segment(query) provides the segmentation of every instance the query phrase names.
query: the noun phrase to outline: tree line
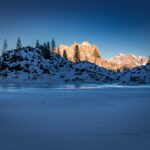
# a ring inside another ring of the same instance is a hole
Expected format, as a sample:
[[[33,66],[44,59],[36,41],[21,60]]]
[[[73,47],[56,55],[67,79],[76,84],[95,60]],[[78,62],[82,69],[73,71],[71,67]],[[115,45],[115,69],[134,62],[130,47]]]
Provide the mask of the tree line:
[[[50,53],[54,53],[55,51],[58,55],[62,55],[60,54],[60,50],[59,45],[57,48],[56,43],[54,38],[49,42],[48,40],[45,44],[45,42],[42,44],[41,45],[38,39],[35,44],[35,48],[37,48],[41,49],[42,54],[45,59],[49,59],[50,57]],[[80,46],[76,45],[74,51],[74,62],[76,62],[76,63],[80,62],[80,54],[79,47]],[[8,48],[8,44],[6,38],[3,43],[2,52],[2,56],[7,52]],[[16,48],[13,50],[19,50],[23,49],[22,44],[22,42],[20,38],[18,38],[16,42]],[[66,50],[63,50],[63,52],[62,56],[66,59],[68,59],[67,53]]]
[[[47,41],[47,43],[40,44],[38,39],[36,42],[35,47],[36,48],[46,47],[50,50],[53,51],[56,47],[56,43],[54,39],[54,38],[50,41],[52,42]],[[2,53],[7,51],[8,47],[8,43],[6,39],[5,39],[3,43],[2,52]],[[22,49],[22,43],[20,38],[18,38],[16,44],[16,50]]]
[[[43,57],[47,59],[51,58],[50,57],[50,53],[54,53],[54,50],[58,55],[62,55],[60,54],[60,50],[59,45],[56,49],[56,43],[54,38],[49,42],[48,40],[45,44],[45,42],[42,44],[40,44],[39,40],[36,41],[35,48],[37,48],[41,49]],[[74,51],[74,62],[76,62],[76,63],[80,62],[80,52],[79,47],[80,46],[76,45]],[[2,57],[3,55],[7,50],[8,48],[8,44],[6,38],[3,43],[2,52]],[[22,42],[20,38],[18,38],[16,44],[16,49],[14,50],[20,50],[24,47],[22,47]],[[62,56],[66,59],[68,59],[68,58],[66,50],[63,50],[63,52]],[[150,55],[147,62],[147,64],[150,64]],[[95,55],[96,57],[98,56],[97,51],[95,51]],[[95,58],[94,63],[96,63],[96,59]]]
[[[40,44],[39,40],[36,41],[35,48],[37,48],[41,49],[42,53],[45,58],[49,58],[50,52],[54,52],[54,51],[56,48],[56,43],[54,39],[54,38],[49,42],[48,40],[47,43]],[[18,38],[16,42],[16,48],[13,50],[20,50],[24,48],[23,46],[22,48],[22,42],[20,38]],[[8,44],[6,38],[3,43],[2,52],[2,56],[7,52],[8,48]]]

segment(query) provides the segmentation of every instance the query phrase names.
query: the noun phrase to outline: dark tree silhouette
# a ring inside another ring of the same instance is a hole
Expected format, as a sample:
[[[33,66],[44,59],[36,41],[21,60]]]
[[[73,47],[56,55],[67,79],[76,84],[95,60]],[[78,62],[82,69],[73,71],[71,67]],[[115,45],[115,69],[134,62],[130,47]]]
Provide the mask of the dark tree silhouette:
[[[148,58],[147,64],[150,64],[150,55]]]
[[[22,48],[22,46],[21,39],[19,37],[16,44],[16,49],[18,50]]]
[[[50,57],[50,52],[48,48],[46,43],[44,43],[42,49],[42,54],[45,59],[49,59]]]
[[[6,52],[8,47],[7,40],[5,39],[4,41],[2,53],[5,53]]]
[[[51,50],[53,53],[56,47],[56,43],[54,39],[54,37],[51,42]]]
[[[50,52],[50,44],[48,40],[47,43],[47,48]]]
[[[47,48],[47,46],[45,42],[43,45],[46,50]]]
[[[39,48],[40,47],[39,40],[37,40],[36,43],[36,48]]]
[[[67,54],[65,49],[63,52],[63,56],[66,60],[67,58]]]
[[[75,46],[74,55],[74,60],[76,63],[80,62],[80,57],[79,46],[77,45]]]
[[[61,55],[60,52],[60,47],[58,46],[57,50],[57,54],[60,55]]]

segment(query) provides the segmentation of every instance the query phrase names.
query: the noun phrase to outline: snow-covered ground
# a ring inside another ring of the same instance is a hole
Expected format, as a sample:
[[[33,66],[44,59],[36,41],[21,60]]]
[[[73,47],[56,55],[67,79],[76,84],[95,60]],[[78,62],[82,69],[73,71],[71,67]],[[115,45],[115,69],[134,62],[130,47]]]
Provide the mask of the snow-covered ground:
[[[0,83],[14,83],[29,82],[27,83],[35,82],[39,82],[43,83],[48,82],[52,84],[61,84],[68,83],[66,84],[75,83],[84,83],[109,84],[132,85],[150,85],[150,64],[148,64],[130,69],[126,69],[120,72],[116,72],[96,65],[87,61],[82,61],[78,63],[74,63],[58,55],[53,53],[49,53],[48,58],[45,58],[43,54],[43,49],[27,47],[19,50],[12,50],[8,51],[1,56],[0,57]]]
[[[30,85],[4,85],[0,85],[0,150],[150,150],[150,86],[130,86],[122,87],[124,86],[92,85],[66,85],[58,86],[36,85],[28,86]]]

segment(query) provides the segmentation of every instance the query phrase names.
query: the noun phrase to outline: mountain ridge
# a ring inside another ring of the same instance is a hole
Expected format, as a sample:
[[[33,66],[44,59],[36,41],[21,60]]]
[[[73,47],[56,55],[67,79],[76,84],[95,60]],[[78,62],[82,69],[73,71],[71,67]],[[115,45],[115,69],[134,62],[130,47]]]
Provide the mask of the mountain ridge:
[[[149,59],[143,56],[136,56],[132,54],[119,54],[111,58],[107,59],[105,59],[101,56],[100,51],[97,47],[96,45],[93,45],[86,41],[86,42],[79,43],[75,42],[71,45],[70,46],[64,45],[63,44],[58,47],[55,51],[55,53],[56,53],[63,57],[63,52],[66,51],[67,55],[67,59],[74,62],[74,51],[76,46],[80,47],[79,48],[80,54],[80,59],[81,61],[85,61],[85,60],[95,64],[99,66],[104,67],[111,70],[115,70],[119,69],[128,68],[130,69],[135,67],[138,66],[145,65],[147,62],[148,60]],[[59,52],[58,50],[59,48]],[[122,58],[122,62],[121,60]]]

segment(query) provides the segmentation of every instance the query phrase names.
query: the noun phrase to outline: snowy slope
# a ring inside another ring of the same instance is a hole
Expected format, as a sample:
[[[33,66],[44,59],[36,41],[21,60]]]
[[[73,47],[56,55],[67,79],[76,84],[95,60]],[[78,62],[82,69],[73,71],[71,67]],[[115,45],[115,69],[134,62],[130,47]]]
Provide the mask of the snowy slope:
[[[65,59],[56,54],[50,53],[50,57],[49,59],[45,59],[42,55],[41,49],[36,49],[28,47],[25,48],[21,50],[15,50],[9,51],[3,56],[2,61],[0,72],[0,77],[1,81],[4,80],[24,81],[35,80],[45,80],[51,82],[58,82],[56,83],[63,82],[96,82],[114,82],[116,78],[115,74],[113,72],[103,68],[99,67],[94,64],[84,61],[86,62],[81,62],[77,64],[72,63],[72,62]]]
[[[121,86],[115,87],[102,87],[90,89],[84,86],[84,91],[77,87],[76,88],[64,89],[51,88],[51,84],[47,88],[39,86],[40,87],[30,87],[26,86],[16,87],[12,87],[4,85],[0,86],[0,149],[3,150],[149,150],[150,146],[150,108],[149,110],[150,102],[149,98],[150,96],[150,88],[142,87],[125,87]]]
[[[146,64],[148,65],[144,65],[142,66],[136,67],[130,70],[124,70],[124,71],[120,73],[119,77],[119,81],[124,84],[134,84],[132,83],[137,84],[150,84],[150,64]]]
[[[45,59],[42,54],[42,49],[27,47],[20,50],[12,50],[5,53],[0,59],[1,59],[0,71],[0,82],[5,82],[27,81],[31,82],[32,81],[43,81],[55,83],[63,83],[61,82],[70,83],[79,82],[94,83],[92,82],[101,83],[109,83],[130,84],[150,84],[150,65],[146,65],[137,67],[130,70],[125,70],[121,72],[114,72],[86,61],[82,61],[78,63],[74,63],[56,54],[52,53],[49,54],[49,58]]]
[[[55,57],[53,56],[55,55],[51,55],[51,59],[48,60],[43,58],[40,49],[27,48],[20,50],[16,50],[8,51],[4,56],[1,67],[1,76],[5,78],[5,77],[10,78],[23,79],[33,79],[31,80],[38,79],[48,79],[55,71],[56,73],[58,62],[57,64],[58,60],[60,65],[63,60],[63,59]],[[54,65],[53,66],[53,67],[50,66]]]

